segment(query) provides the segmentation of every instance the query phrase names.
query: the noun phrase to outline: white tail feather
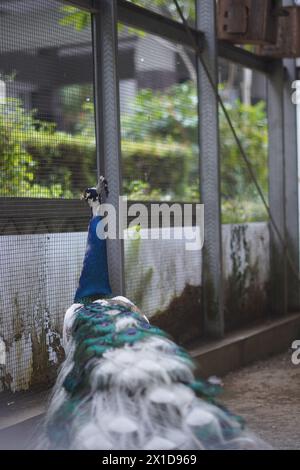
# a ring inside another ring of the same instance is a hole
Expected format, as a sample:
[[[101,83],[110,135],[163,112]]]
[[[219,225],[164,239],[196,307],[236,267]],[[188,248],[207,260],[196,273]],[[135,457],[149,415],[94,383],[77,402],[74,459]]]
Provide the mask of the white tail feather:
[[[193,390],[185,384],[193,382],[194,378],[192,365],[188,360],[174,353],[175,344],[166,338],[158,336],[149,336],[130,345],[108,349],[101,358],[93,357],[84,367],[88,373],[89,388],[66,424],[65,430],[69,437],[68,443],[60,444],[63,448],[80,449],[145,449],[149,450],[196,449],[235,449],[268,448],[259,439],[241,430],[238,423],[220,408],[197,397]],[[72,368],[76,347],[73,340],[66,335],[66,346],[67,358],[62,367],[47,416],[46,425],[50,423],[58,409],[68,401],[68,394],[63,387],[64,381]],[[121,331],[137,323],[132,317],[116,319],[117,332]],[[68,310],[66,320],[69,331],[75,318],[77,306],[73,306]],[[56,448],[50,440],[46,446]],[[116,309],[111,311],[111,315],[116,315]],[[110,304],[107,300],[103,305]]]

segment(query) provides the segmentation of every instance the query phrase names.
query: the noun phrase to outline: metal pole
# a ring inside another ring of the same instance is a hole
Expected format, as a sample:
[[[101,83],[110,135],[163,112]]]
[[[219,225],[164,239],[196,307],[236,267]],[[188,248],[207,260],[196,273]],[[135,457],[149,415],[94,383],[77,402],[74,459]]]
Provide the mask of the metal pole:
[[[120,131],[119,90],[117,67],[117,9],[115,0],[102,0],[100,4],[100,11],[93,14],[93,20],[92,25],[93,37],[95,83],[95,105],[98,175],[103,174],[107,178],[110,192],[107,202],[113,205],[116,211],[117,219],[117,240],[108,240],[107,248],[110,280],[112,289],[114,295],[124,295],[124,253],[123,240],[119,240],[119,196],[121,192],[121,164]]]
[[[269,143],[269,200],[270,210],[278,228],[284,241],[286,240],[286,217],[285,196],[286,198],[284,143],[284,110],[283,99],[284,73],[282,61],[278,61],[268,79],[267,93],[268,105]],[[284,315],[287,311],[287,287],[286,283],[287,279],[286,274],[287,272],[285,250],[276,233],[271,223],[270,225],[270,303],[271,313],[275,315]]]
[[[220,186],[219,134],[218,104],[217,99],[205,72],[201,65],[200,60],[197,60],[198,76],[199,120],[200,166],[200,178],[201,200],[205,208],[205,218],[202,284],[205,333],[215,337],[222,337],[224,333],[223,290],[222,255],[221,209]],[[197,28],[205,33],[205,45],[203,57],[217,86],[218,81],[216,25],[216,9],[215,2],[210,0],[196,0]]]
[[[299,210],[298,156],[297,147],[297,107],[292,101],[292,83],[297,79],[296,70],[296,62],[292,59],[286,59],[284,62],[285,73],[284,92],[284,144],[285,166],[286,207],[286,220],[287,244],[289,252],[294,263],[295,269],[299,272]],[[300,305],[300,284],[291,268],[287,264],[287,287],[288,311],[295,311],[299,309]],[[293,0],[283,0],[283,6],[291,6],[294,4]]]

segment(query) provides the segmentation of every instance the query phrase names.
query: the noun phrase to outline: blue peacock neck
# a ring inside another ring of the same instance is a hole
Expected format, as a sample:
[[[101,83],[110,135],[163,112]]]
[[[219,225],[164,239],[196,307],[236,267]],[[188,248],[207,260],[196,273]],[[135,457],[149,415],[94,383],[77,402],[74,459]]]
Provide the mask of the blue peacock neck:
[[[108,194],[107,187],[104,187],[104,179],[100,180],[97,188],[88,188],[84,194],[84,198],[88,203],[91,208],[92,216],[88,228],[88,233],[86,249],[78,287],[75,295],[74,302],[84,304],[101,298],[105,298],[111,296],[111,290],[109,280],[107,256],[106,240],[98,237],[97,233],[100,233],[99,224],[103,224],[103,217],[99,216],[103,190]]]

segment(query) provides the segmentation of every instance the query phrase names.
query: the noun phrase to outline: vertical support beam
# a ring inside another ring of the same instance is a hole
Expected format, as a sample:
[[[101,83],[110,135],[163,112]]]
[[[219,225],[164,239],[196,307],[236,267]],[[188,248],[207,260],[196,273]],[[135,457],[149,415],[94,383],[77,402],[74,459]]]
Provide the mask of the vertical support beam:
[[[269,147],[269,200],[270,210],[273,217],[284,241],[286,240],[286,222],[285,199],[285,170],[284,147],[284,112],[283,99],[284,71],[282,61],[277,61],[268,79],[267,91],[268,105]],[[275,315],[284,315],[287,311],[287,294],[286,261],[285,250],[270,222],[270,303],[271,313]]]
[[[300,258],[299,255],[299,199],[298,166],[297,135],[297,106],[293,104],[291,96],[294,91],[291,84],[297,79],[296,66],[296,61],[292,59],[284,59],[285,74],[284,91],[284,145],[285,167],[286,208],[286,226],[287,246],[295,267],[298,273],[300,268],[299,263]],[[287,264],[287,294],[288,304],[287,306],[289,311],[298,311],[300,306],[300,284],[289,264]],[[283,0],[283,6],[293,6],[294,0]]]
[[[296,104],[296,113],[297,135],[297,151],[298,171],[298,218],[299,224],[298,229],[299,237],[300,239],[300,101],[299,104]],[[300,78],[298,65],[296,68],[297,83],[297,87],[296,90],[298,91],[299,90]],[[300,254],[299,252],[299,256],[298,260],[300,266]],[[297,65],[297,61],[296,64]]]
[[[108,181],[110,193],[107,202],[113,205],[116,211],[117,219],[117,240],[108,240],[107,248],[110,280],[113,294],[118,295],[124,294],[124,253],[123,240],[119,240],[119,196],[121,192],[121,164],[120,131],[119,92],[117,60],[117,16],[115,0],[102,0],[100,4],[100,11],[93,14],[93,24],[92,22],[94,57],[95,85],[96,140],[97,146],[98,175],[104,174]]]
[[[199,59],[197,60],[198,76],[199,118],[200,122],[199,132],[200,154],[200,178],[201,202],[204,203],[205,217],[202,282],[203,294],[204,322],[206,334],[216,337],[222,337],[224,332],[223,289],[222,254],[221,209],[220,186],[219,134],[218,102]],[[216,84],[218,84],[217,48],[216,31],[216,6],[214,1],[208,0],[196,0],[197,28],[205,33],[205,45],[203,57]]]

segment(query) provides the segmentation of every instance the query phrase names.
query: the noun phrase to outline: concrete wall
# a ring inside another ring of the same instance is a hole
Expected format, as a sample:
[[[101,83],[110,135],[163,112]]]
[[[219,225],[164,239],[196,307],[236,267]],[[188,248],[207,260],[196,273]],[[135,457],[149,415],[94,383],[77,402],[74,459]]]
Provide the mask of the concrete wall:
[[[7,236],[0,236],[0,390],[6,389],[14,391],[25,390],[43,382],[49,382],[55,377],[57,365],[63,357],[63,353],[60,342],[64,313],[72,301],[80,271],[85,249],[86,233],[62,233],[58,234]],[[173,302],[180,297],[188,285],[201,289],[201,252],[185,251],[185,240],[138,240],[125,242],[127,282],[127,295],[135,301],[150,317],[169,309]],[[226,281],[237,268],[239,273],[248,272],[255,274],[255,279],[246,276],[243,288],[247,289],[254,281],[256,286],[263,287],[268,278],[269,261],[268,224],[260,223],[243,226],[239,229],[235,226],[223,226],[223,235],[225,275]],[[255,312],[255,304],[251,310]],[[186,325],[182,324],[181,331]]]
[[[51,234],[8,236],[0,236],[0,342],[5,343],[6,351],[5,365],[0,366],[0,387],[15,390],[25,389],[34,384],[40,382],[43,375],[49,373],[62,355],[60,343],[60,338],[64,313],[72,301],[81,267],[85,246],[85,233],[66,233],[64,234]]]

